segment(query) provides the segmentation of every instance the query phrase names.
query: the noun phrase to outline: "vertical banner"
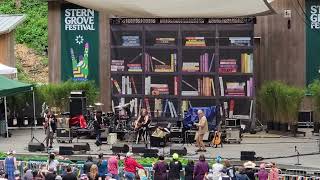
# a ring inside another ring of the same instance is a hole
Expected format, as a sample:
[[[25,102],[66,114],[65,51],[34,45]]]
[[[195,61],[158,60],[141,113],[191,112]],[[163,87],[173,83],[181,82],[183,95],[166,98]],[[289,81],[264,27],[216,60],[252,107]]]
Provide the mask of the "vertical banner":
[[[311,83],[312,83],[313,80],[318,79],[320,78],[320,1],[318,0],[305,0],[306,18],[306,74],[306,81],[307,85]]]
[[[71,79],[74,81],[81,81],[94,80],[97,85],[99,84],[99,16],[98,12],[93,10],[82,7],[72,4],[64,4],[61,8],[61,73],[62,81],[70,80]]]

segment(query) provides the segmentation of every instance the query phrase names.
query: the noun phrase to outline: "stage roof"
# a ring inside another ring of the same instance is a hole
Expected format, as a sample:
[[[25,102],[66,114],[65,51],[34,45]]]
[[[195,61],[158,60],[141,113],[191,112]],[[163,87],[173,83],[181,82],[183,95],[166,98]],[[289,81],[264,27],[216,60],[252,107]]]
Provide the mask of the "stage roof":
[[[273,13],[273,11],[269,3],[274,0],[67,0],[69,2],[93,9],[106,12],[112,15],[120,17],[124,17],[153,18],[191,18],[195,17],[202,18],[213,18],[234,17],[238,17],[262,15]]]

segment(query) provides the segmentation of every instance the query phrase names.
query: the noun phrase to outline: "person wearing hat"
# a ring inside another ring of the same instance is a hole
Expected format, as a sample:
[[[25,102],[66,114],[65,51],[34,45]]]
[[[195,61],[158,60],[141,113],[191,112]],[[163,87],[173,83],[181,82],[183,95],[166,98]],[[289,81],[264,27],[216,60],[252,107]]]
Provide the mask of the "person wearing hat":
[[[208,132],[208,125],[207,118],[205,116],[204,112],[202,110],[198,110],[197,115],[198,113],[199,123],[195,123],[195,124],[198,128],[198,131],[196,133],[196,137],[195,137],[197,145],[199,149],[196,151],[198,152],[202,151],[205,152],[205,146],[203,140],[204,135]]]
[[[208,174],[209,170],[209,165],[207,161],[206,162],[205,157],[202,153],[199,157],[199,161],[196,164],[194,168],[194,180],[203,180],[206,175]]]
[[[8,156],[5,158],[4,165],[5,172],[8,177],[8,180],[13,180],[15,179],[15,175],[14,174],[15,170],[17,170],[17,164],[16,159],[14,155],[15,155],[15,151],[11,150],[10,149],[7,153]]]
[[[180,178],[180,172],[182,169],[182,164],[179,160],[179,155],[176,153],[174,153],[172,157],[172,160],[169,165],[169,173],[168,175],[170,180],[179,180]]]
[[[255,174],[256,176],[257,178],[258,176],[258,180],[267,180],[268,178],[268,173],[265,166],[265,163],[264,163],[260,164],[260,166],[259,171]]]
[[[276,164],[277,163],[273,162],[271,164],[271,169],[269,175],[269,180],[278,180],[279,178],[279,170],[276,166]]]
[[[135,173],[136,175],[136,170],[139,169],[144,169],[144,167],[140,164],[132,157],[134,155],[130,152],[129,151],[126,155],[125,159],[124,160],[124,174],[126,179],[129,180],[134,180],[136,176]]]
[[[245,173],[249,178],[251,180],[255,180],[255,175],[253,170],[256,166],[256,164],[250,161],[249,161],[245,163],[244,162]]]

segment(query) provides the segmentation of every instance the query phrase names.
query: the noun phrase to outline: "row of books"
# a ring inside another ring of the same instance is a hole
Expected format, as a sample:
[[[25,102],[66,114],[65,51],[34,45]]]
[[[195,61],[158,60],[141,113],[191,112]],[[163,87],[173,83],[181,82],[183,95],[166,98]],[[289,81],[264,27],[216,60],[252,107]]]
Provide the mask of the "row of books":
[[[251,37],[229,37],[229,41],[231,46],[250,46],[251,44]]]
[[[135,81],[133,77],[126,76],[122,76],[121,80],[121,87],[118,81],[112,78],[111,79],[113,86],[114,89],[116,89],[117,93],[125,95],[126,94],[130,95],[131,94],[137,94],[137,89]]]
[[[168,84],[152,84],[151,81],[151,76],[147,76],[146,78],[145,76],[145,95],[151,95],[149,94],[156,95],[169,95],[169,88]],[[178,78],[176,75],[174,78],[174,95],[178,95]]]
[[[156,37],[155,44],[153,45],[157,46],[166,45],[175,45],[176,43],[176,39],[174,38],[168,38],[158,37],[157,39]]]
[[[209,54],[207,53],[205,53],[201,55],[200,56],[199,62],[183,62],[182,67],[182,71],[185,72],[211,72],[212,67],[213,69],[214,59],[214,54],[213,54],[209,65]]]
[[[241,119],[245,120],[247,119],[251,119],[253,107],[253,100],[250,101],[249,113],[247,114],[236,114],[235,107],[235,100],[231,99],[229,100],[231,101],[224,101],[222,105],[220,107],[220,114],[222,117],[234,119]]]
[[[185,41],[186,39],[185,46],[194,46],[205,47],[206,45],[205,37],[187,37],[186,36]]]
[[[245,82],[226,82],[226,87],[224,87],[223,77],[219,77],[220,91],[220,95],[223,96],[249,96],[247,97],[253,96],[253,79],[252,77],[248,80]]]
[[[241,56],[241,72],[244,73],[253,73],[253,54],[242,53]]]
[[[140,37],[138,36],[122,36],[122,46],[126,46],[130,47],[133,46],[140,46]]]
[[[123,71],[125,70],[124,61],[125,60],[120,60],[115,59],[111,60],[111,71],[115,72],[119,71]]]
[[[238,68],[237,61],[236,59],[221,59],[219,63],[219,73],[232,73],[237,72]]]
[[[184,96],[215,96],[215,89],[214,82],[213,78],[207,77],[203,77],[202,79],[200,78],[197,79],[197,88],[196,88],[186,81],[184,80],[182,80],[182,84],[183,83],[191,89],[193,90],[185,90],[181,91],[181,95]]]
[[[154,99],[154,109],[151,109],[150,103],[151,105],[151,101],[149,98],[140,99],[136,98],[133,98],[127,102],[126,103],[125,98],[120,98],[119,103],[115,105],[113,99],[112,102],[112,109],[114,112],[114,107],[117,106],[122,106],[127,103],[131,104],[130,105],[130,111],[133,117],[138,117],[142,108],[146,108],[149,114],[153,115],[153,117],[166,117],[177,118],[178,114],[175,106],[173,102],[167,99],[165,100],[157,98]],[[120,115],[124,115],[125,112],[120,112]]]
[[[164,61],[161,60],[148,54],[149,53],[145,53],[145,72],[174,72],[176,71],[177,59],[177,54],[173,53],[174,54],[170,54],[170,64],[165,64]]]

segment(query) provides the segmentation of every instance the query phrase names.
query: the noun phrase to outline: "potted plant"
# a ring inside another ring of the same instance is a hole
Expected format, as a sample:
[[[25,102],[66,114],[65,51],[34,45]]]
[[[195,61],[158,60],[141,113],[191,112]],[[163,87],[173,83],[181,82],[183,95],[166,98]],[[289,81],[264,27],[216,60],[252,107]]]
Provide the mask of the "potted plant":
[[[320,90],[320,81],[318,80],[316,80],[308,86],[308,88],[311,94],[313,102],[314,108],[314,117],[313,121],[314,125],[314,129],[313,132],[315,133],[319,133],[320,123]]]
[[[268,82],[263,85],[260,90],[258,94],[258,101],[261,105],[261,112],[265,115],[267,123],[267,128],[270,130],[274,130],[274,124],[276,117],[276,100],[274,94],[274,88],[275,82],[271,81],[273,82]]]
[[[293,87],[288,87],[287,89],[286,108],[288,122],[290,123],[290,130],[291,132],[295,137],[298,130],[298,115],[299,109],[305,94],[304,90],[299,88]]]

